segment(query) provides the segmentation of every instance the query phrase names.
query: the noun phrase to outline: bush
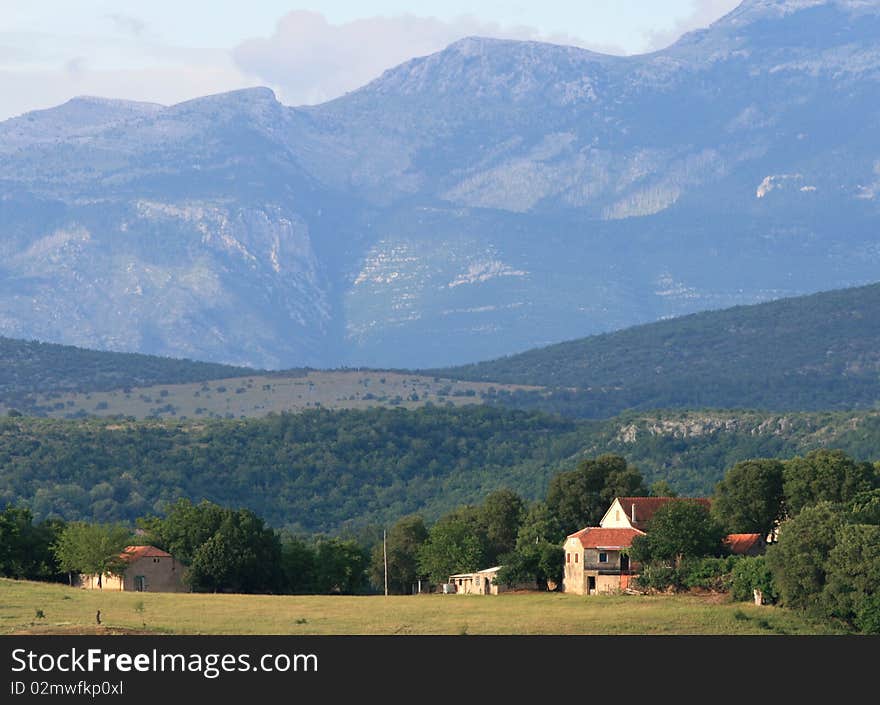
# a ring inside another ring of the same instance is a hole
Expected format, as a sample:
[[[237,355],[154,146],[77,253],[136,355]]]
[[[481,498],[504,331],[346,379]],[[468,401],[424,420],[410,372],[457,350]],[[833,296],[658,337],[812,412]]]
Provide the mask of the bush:
[[[636,584],[642,589],[664,591],[671,589],[676,590],[681,588],[683,584],[679,570],[673,567],[660,564],[647,564],[642,567],[641,572],[636,580]]]
[[[680,570],[681,581],[685,587],[690,589],[699,588],[721,592],[727,592],[731,589],[732,573],[736,565],[741,561],[741,557],[733,556],[719,558],[711,557],[687,560],[683,564]]]
[[[759,590],[763,593],[764,599],[770,602],[775,602],[778,596],[770,571],[763,556],[755,557],[741,557],[733,567],[731,578],[731,597],[737,601],[753,601],[754,590]]]

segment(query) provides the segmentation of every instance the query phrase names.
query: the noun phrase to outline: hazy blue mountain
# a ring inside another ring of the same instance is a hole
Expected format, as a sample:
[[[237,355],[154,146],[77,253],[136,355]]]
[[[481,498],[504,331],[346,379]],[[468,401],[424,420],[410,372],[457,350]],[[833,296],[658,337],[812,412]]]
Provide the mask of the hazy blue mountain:
[[[425,367],[468,362],[671,316],[876,281],[880,256],[876,235],[880,181],[880,0],[747,0],[729,15],[662,51],[635,57],[612,57],[560,45],[470,38],[392,69],[368,85],[326,105],[286,108],[266,89],[239,91],[166,107],[86,98],[0,123],[0,335],[267,367],[355,365]]]

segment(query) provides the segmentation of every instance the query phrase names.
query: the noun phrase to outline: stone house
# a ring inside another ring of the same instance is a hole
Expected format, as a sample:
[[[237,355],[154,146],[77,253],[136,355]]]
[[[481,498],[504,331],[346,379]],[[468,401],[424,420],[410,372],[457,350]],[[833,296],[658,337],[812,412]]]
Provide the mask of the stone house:
[[[626,552],[635,536],[644,535],[643,531],[631,528],[614,528],[588,527],[567,537],[564,545],[565,557],[563,584],[563,592],[586,595],[615,592],[627,588],[637,566],[632,565]]]
[[[614,500],[597,527],[587,527],[567,537],[564,544],[565,560],[563,592],[584,595],[616,592],[627,589],[638,573],[638,565],[631,562],[627,553],[635,536],[644,535],[651,519],[659,508],[671,502],[696,502],[709,508],[711,500],[702,498],[638,497],[619,497]]]
[[[127,546],[119,557],[126,563],[122,575],[104,574],[101,578],[99,586],[98,575],[80,575],[77,585],[85,589],[101,589],[122,591],[155,592],[180,592],[189,591],[182,581],[183,567],[171,554],[152,546]]]

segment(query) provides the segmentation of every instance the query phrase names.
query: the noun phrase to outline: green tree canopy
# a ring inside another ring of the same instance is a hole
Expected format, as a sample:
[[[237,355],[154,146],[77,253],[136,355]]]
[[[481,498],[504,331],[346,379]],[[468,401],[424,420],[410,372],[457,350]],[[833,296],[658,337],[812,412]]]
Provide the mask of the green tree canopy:
[[[436,583],[445,583],[452,574],[475,571],[483,567],[486,555],[485,547],[481,539],[479,511],[472,507],[465,507],[444,516],[431,527],[427,541],[422,546],[418,555],[419,570]]]
[[[836,544],[836,532],[843,524],[841,507],[828,502],[821,502],[813,506],[808,506],[795,516],[787,520],[780,526],[778,542],[768,548],[766,558],[783,605],[794,608],[805,608],[816,606],[826,581],[826,563],[829,554]]]
[[[880,525],[846,524],[837,529],[836,543],[829,553],[826,568],[826,582],[822,596],[826,611],[829,615],[843,620],[866,633],[880,634]]]
[[[784,490],[786,511],[791,515],[795,515],[806,507],[823,501],[836,502],[847,502],[860,493],[878,487],[878,477],[872,465],[866,462],[857,462],[840,450],[821,449],[813,451],[802,457],[798,456],[784,462]]]
[[[187,566],[192,563],[199,548],[217,532],[230,510],[205,500],[196,505],[186,498],[181,498],[167,508],[164,518],[151,517],[140,522],[146,532],[146,537],[148,541],[166,550]]]
[[[565,537],[557,517],[552,513],[545,502],[537,501],[530,505],[517,534],[516,545],[516,550],[539,543],[560,544]]]
[[[684,499],[670,502],[658,508],[648,525],[646,535],[634,537],[630,554],[637,561],[645,563],[658,562],[680,564],[684,558],[718,555],[722,553],[722,540],[726,534],[724,530],[712,516],[708,508],[700,503]]]
[[[511,553],[504,556],[502,560],[503,564],[497,575],[497,580],[500,584],[509,586],[520,585],[532,585],[545,589],[552,584],[558,586],[562,583],[565,553],[563,548],[558,545],[541,541],[536,543],[526,544]]]
[[[283,536],[281,540],[281,571],[283,580],[284,592],[299,594],[311,593],[315,588],[316,580],[316,566],[317,558],[315,548],[301,538],[292,536]]]
[[[319,542],[316,554],[316,590],[321,593],[330,593],[353,594],[362,590],[366,584],[369,559],[365,551],[356,541],[349,539],[335,538]]]
[[[57,580],[60,572],[57,559],[50,547],[58,541],[65,524],[58,520],[46,520],[34,525],[31,511],[25,507],[18,508],[9,506],[0,515],[0,576],[20,579],[43,580]]]
[[[122,550],[132,542],[132,531],[126,527],[118,524],[91,524],[80,522],[74,522],[65,527],[53,549],[57,558],[60,569],[69,572],[76,572],[90,575],[98,574],[98,587],[103,587],[103,575],[107,573],[121,575],[124,571],[125,563],[121,556]]]
[[[559,521],[564,534],[569,534],[581,528],[598,524],[613,499],[619,496],[647,496],[642,476],[638,469],[628,464],[622,456],[607,454],[594,459],[585,459],[578,464],[575,470],[559,473],[550,480],[545,503]]]
[[[480,508],[482,529],[485,534],[485,543],[486,551],[485,560],[489,563],[496,564],[502,555],[510,553],[515,547],[519,530],[526,513],[525,505],[522,499],[514,492],[508,489],[500,489],[489,494],[484,501]]]
[[[281,585],[281,549],[280,540],[273,530],[265,526],[263,520],[252,512],[244,509],[236,511],[223,509],[223,517],[215,531],[195,550],[187,575],[187,579],[195,591],[224,591],[246,593],[277,591]]]
[[[783,475],[784,467],[782,461],[771,459],[753,459],[736,463],[726,474],[716,487],[712,505],[713,514],[729,533],[759,533],[766,537],[783,515]]]
[[[418,553],[428,536],[428,531],[421,516],[411,515],[400,518],[387,533],[386,544],[389,592],[396,594],[408,594],[420,575],[418,564]],[[370,582],[378,589],[383,589],[385,569],[382,543],[380,542],[373,549],[370,566]]]

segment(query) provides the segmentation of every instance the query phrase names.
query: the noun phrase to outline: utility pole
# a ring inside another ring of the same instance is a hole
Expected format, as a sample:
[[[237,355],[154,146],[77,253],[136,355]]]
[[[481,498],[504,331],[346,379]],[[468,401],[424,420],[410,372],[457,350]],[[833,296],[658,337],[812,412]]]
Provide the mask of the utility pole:
[[[387,530],[383,529],[383,551],[384,573],[384,584],[385,596],[388,597],[388,576],[387,553],[387,536],[386,531]]]

